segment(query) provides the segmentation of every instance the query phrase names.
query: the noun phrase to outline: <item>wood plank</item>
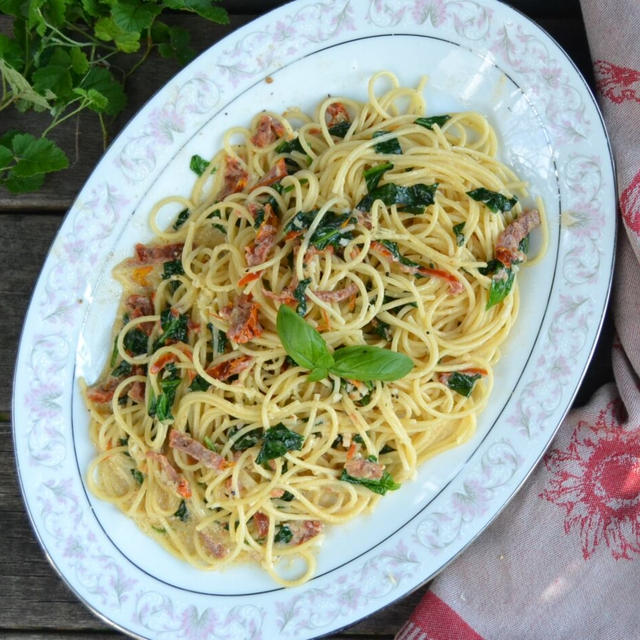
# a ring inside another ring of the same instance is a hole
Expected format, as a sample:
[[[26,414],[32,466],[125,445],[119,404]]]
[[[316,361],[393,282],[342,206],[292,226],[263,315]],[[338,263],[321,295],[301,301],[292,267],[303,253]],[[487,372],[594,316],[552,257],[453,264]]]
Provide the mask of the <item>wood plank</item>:
[[[0,214],[0,225],[4,246],[0,254],[0,273],[12,275],[0,279],[0,295],[4,301],[3,310],[3,329],[0,333],[0,370],[5,372],[4,384],[0,386],[0,412],[7,412],[10,408],[13,374],[18,343],[27,307],[36,281],[47,253],[62,220],[62,215],[16,214]]]

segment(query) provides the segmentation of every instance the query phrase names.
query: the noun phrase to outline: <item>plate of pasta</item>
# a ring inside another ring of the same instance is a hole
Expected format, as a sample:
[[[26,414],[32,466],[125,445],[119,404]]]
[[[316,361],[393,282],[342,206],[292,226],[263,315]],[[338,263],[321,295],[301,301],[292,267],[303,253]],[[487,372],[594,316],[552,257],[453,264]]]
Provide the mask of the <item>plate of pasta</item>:
[[[238,30],[204,53],[155,96],[115,141],[83,189],[57,236],[34,293],[20,347],[14,395],[14,435],[22,489],[36,534],[55,567],[87,606],[122,630],[140,638],[313,638],[337,630],[395,600],[432,577],[479,535],[527,479],[570,406],[597,339],[608,297],[615,241],[615,188],[609,145],[594,98],[564,52],[539,28],[502,4],[461,0],[435,3],[297,0]]]

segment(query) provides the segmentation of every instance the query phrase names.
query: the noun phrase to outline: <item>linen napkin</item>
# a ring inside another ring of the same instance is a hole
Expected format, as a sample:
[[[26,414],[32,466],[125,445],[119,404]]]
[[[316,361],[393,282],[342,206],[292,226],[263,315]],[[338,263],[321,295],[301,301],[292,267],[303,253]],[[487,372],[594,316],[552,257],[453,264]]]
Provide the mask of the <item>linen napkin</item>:
[[[615,382],[599,390],[586,407],[572,411],[563,423],[546,456],[514,500],[477,541],[434,581],[409,619],[396,636],[396,640],[546,640],[582,638],[620,640],[640,637],[640,608],[637,604],[640,581],[640,6],[639,0],[581,0],[596,77],[598,96],[606,120],[617,164],[620,211],[618,250],[613,292],[613,312],[616,331],[612,356]]]

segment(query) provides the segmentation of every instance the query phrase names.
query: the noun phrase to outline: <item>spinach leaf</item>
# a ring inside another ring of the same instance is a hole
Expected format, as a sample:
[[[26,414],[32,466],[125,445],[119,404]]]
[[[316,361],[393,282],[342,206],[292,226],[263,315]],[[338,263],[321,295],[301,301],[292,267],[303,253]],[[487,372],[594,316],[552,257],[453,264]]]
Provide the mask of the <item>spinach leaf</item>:
[[[138,469],[132,468],[129,470],[136,481],[141,486],[144,480],[144,476]]]
[[[206,170],[210,162],[199,155],[196,154],[191,157],[190,164],[190,169],[199,176],[202,176]]]
[[[307,154],[302,146],[298,137],[297,137],[289,141],[283,141],[275,147],[275,153],[291,153],[295,151],[305,154]]]
[[[173,515],[181,520],[181,521],[186,522],[189,517],[189,513],[186,504],[185,500],[181,500],[180,504],[177,510]]]
[[[401,254],[398,245],[394,242],[386,239],[379,241],[382,245],[390,251],[392,255],[394,260],[405,266],[412,267],[419,267],[419,264],[407,258]]]
[[[500,193],[489,190],[485,188],[479,188],[466,192],[474,200],[484,203],[493,213],[504,212],[509,212],[518,201],[517,197],[508,198]]]
[[[394,165],[388,161],[374,166],[364,170],[364,176],[367,187],[367,191],[370,192],[376,189],[383,174],[387,171],[393,169]]]
[[[299,434],[290,430],[281,423],[278,424],[266,430],[262,446],[256,460],[256,464],[263,464],[268,461],[285,455],[286,452],[294,450],[301,450],[304,438]]]
[[[177,260],[173,261],[170,261],[163,263],[163,270],[162,279],[169,279],[174,276],[184,275],[184,271],[181,260]]]
[[[123,376],[127,376],[131,374],[132,368],[131,364],[123,359],[117,367],[112,370],[111,375],[117,378]]]
[[[282,543],[286,544],[290,542],[293,536],[293,535],[290,529],[287,525],[278,525],[278,530],[274,537],[274,543]]]
[[[329,368],[330,372],[344,378],[362,381],[380,380],[385,381],[392,381],[403,377],[411,371],[414,365],[413,360],[406,355],[389,350],[367,345],[355,345],[339,348],[334,353],[334,364]]]
[[[174,363],[170,363],[164,367],[165,375],[160,381],[161,394],[156,398],[152,392],[148,410],[149,416],[155,417],[160,421],[174,418],[171,411],[174,402],[177,389],[180,384],[181,380],[179,372]]]
[[[154,351],[166,344],[167,340],[171,340],[177,342],[186,342],[187,338],[188,324],[188,316],[185,314],[180,314],[174,311],[169,307],[160,313],[161,327],[163,332],[154,344]]]
[[[430,130],[432,130],[434,125],[439,125],[437,126],[441,127],[452,117],[449,115],[438,115],[440,116],[422,117],[418,118],[413,122]]]
[[[523,238],[519,244],[519,250],[526,255],[529,251],[530,241],[530,236],[529,234]]]
[[[456,239],[457,246],[463,246],[465,239],[464,233],[463,235],[463,230],[465,226],[465,222],[463,222],[453,226],[453,231],[455,235]]]
[[[426,207],[434,203],[435,193],[439,183],[428,185],[421,183],[409,186],[400,186],[393,183],[388,183],[371,191],[356,205],[356,209],[363,211],[369,211],[376,200],[380,199],[387,206],[395,204],[402,210],[406,212],[417,213],[423,213]]]
[[[470,396],[476,380],[482,377],[480,374],[467,374],[460,372],[454,372],[449,375],[447,382],[447,386],[454,391],[466,397]]]
[[[288,502],[292,501],[295,497],[295,495],[289,491],[285,491],[283,495],[279,498],[278,499]]]
[[[257,229],[261,226],[264,221],[265,213],[265,209],[261,208],[256,214],[253,225],[255,229]]]
[[[299,282],[294,291],[293,296],[298,303],[296,310],[297,314],[303,317],[306,315],[307,309],[307,305],[306,290],[308,286],[311,282],[311,278],[305,278]]]
[[[318,380],[327,376],[329,368],[333,365],[334,359],[321,335],[290,308],[284,304],[279,307],[277,318],[277,332],[285,350],[298,365],[311,370],[309,381]]]
[[[183,209],[178,215],[173,225],[173,230],[177,230],[185,224],[190,215],[190,211],[187,209]]]
[[[369,324],[372,332],[387,341],[391,340],[392,334],[391,328],[389,324],[377,318],[373,318]]]
[[[243,451],[256,445],[263,439],[263,428],[257,428],[248,432],[233,442],[231,449],[234,451]],[[230,440],[239,429],[235,429],[229,432],[228,436]]]
[[[343,121],[336,124],[328,129],[329,133],[333,136],[344,138],[349,129],[352,123],[348,121]]]
[[[373,146],[376,152],[382,154],[391,154],[398,155],[404,153],[397,138],[392,138],[377,143]],[[389,131],[381,130],[374,133],[372,137],[375,139],[390,133]]]
[[[133,356],[145,354],[147,353],[148,345],[148,337],[141,329],[135,328],[128,331],[123,340],[123,344],[126,351]]]
[[[205,380],[202,376],[196,375],[189,387],[188,387],[190,391],[205,391],[209,388],[210,384],[209,382]]]
[[[346,245],[353,237],[352,229],[346,229],[347,224],[356,222],[355,218],[352,218],[350,213],[340,214],[331,211],[327,211],[324,215],[321,222],[315,230],[310,239],[309,244],[320,250],[324,250],[330,245],[337,249]],[[300,211],[285,225],[284,232],[297,231],[303,231],[309,228],[313,222],[319,210],[313,210],[305,212]]]
[[[362,478],[356,478],[348,474],[344,468],[339,479],[354,484],[364,486],[373,492],[381,495],[385,495],[387,491],[399,489],[401,485],[395,482],[390,474],[386,471],[384,472],[382,477],[377,480]]]
[[[387,454],[385,453],[390,453],[395,451],[397,450],[387,444],[386,443],[380,451],[380,455]]]
[[[217,223],[212,223],[213,228],[217,229],[219,231],[224,235],[228,232],[224,225]],[[207,216],[207,219],[217,218],[221,219],[221,211],[217,209]]]
[[[225,332],[216,328],[212,323],[208,323],[207,326],[211,334],[212,338],[212,349],[213,355],[220,354],[224,353],[228,344],[228,339]]]
[[[511,291],[515,278],[515,272],[512,268],[502,267],[504,268],[498,271],[493,275],[489,293],[489,297],[487,302],[486,309],[488,309],[504,300]]]

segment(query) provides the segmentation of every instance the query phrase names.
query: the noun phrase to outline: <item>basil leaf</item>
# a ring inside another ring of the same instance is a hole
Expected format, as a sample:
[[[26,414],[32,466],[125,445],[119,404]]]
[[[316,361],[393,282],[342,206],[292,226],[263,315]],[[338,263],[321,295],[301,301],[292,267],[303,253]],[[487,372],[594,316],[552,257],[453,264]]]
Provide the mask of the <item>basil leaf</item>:
[[[461,246],[464,244],[465,238],[463,231],[466,222],[463,222],[453,226],[453,231],[456,238],[457,246]]]
[[[434,125],[439,125],[437,126],[441,127],[452,117],[449,115],[438,115],[440,116],[422,117],[418,118],[413,122],[430,130],[432,130]]]
[[[183,209],[178,215],[173,225],[173,230],[178,230],[186,222],[190,215],[190,211],[187,209]]]
[[[380,187],[375,188],[356,205],[356,209],[363,211],[369,211],[376,200],[380,199],[387,206],[395,204],[404,211],[415,213],[423,213],[426,207],[434,203],[435,195],[438,183],[428,185],[421,183],[409,186],[400,186],[393,183],[388,183]]]
[[[504,300],[511,291],[515,278],[515,273],[513,269],[502,266],[493,276],[489,293],[489,297],[487,302],[486,309],[488,309]]]
[[[466,192],[472,199],[484,203],[493,213],[504,212],[509,212],[518,201],[517,197],[508,198],[500,193],[489,190],[485,188],[479,188]]]
[[[199,155],[196,154],[191,157],[190,164],[190,169],[199,176],[202,176],[206,170],[210,162]]]
[[[180,519],[180,520],[184,522],[188,520],[189,514],[186,504],[185,500],[181,500],[180,504],[177,510],[173,515]]]
[[[259,453],[256,459],[256,464],[262,464],[268,461],[282,456],[289,451],[294,450],[301,450],[304,438],[303,436],[290,430],[281,423],[278,424],[266,430],[263,443]]]
[[[305,278],[299,282],[294,291],[293,296],[298,303],[296,310],[297,314],[303,317],[306,315],[307,309],[307,305],[306,290],[308,286],[311,282],[311,278]]]
[[[318,368],[326,370],[333,364],[334,360],[322,336],[290,308],[284,304],[279,307],[277,318],[277,332],[287,354],[300,366],[313,370]]]
[[[287,525],[279,525],[279,528],[277,532],[274,537],[274,542],[279,543],[281,542],[285,544],[289,543],[292,539],[293,535],[290,529]]]
[[[336,124],[328,129],[329,133],[333,136],[344,138],[349,129],[352,123],[348,121],[343,121]]]
[[[374,166],[364,171],[364,176],[367,187],[367,191],[370,192],[376,188],[383,174],[388,170],[393,169],[394,165],[388,161]]]
[[[447,386],[454,391],[466,397],[470,396],[476,380],[482,377],[480,374],[467,374],[459,372],[452,372],[447,381]]]
[[[373,146],[376,152],[382,154],[391,154],[398,155],[404,153],[397,138],[392,138],[377,143]],[[389,131],[381,130],[374,133],[372,137],[375,139],[390,133]]]
[[[363,486],[380,495],[385,495],[387,491],[400,489],[401,485],[395,482],[390,474],[386,471],[384,472],[382,477],[377,480],[362,478],[356,478],[348,474],[344,468],[339,479],[354,484]]]
[[[334,364],[329,368],[330,372],[344,378],[365,381],[377,380],[386,381],[392,381],[403,377],[411,371],[414,365],[413,360],[406,355],[389,350],[367,345],[354,345],[340,348],[334,352]]]

